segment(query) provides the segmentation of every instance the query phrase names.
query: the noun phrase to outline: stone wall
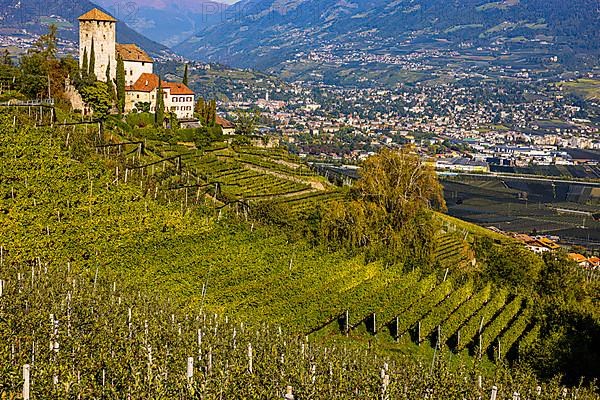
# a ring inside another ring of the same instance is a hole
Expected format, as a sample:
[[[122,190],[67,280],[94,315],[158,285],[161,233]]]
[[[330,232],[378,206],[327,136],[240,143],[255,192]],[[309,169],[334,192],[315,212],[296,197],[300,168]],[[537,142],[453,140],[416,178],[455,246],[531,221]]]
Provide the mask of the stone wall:
[[[111,79],[115,79],[116,73],[116,52],[115,48],[116,42],[116,23],[104,21],[85,21],[80,21],[80,27],[79,32],[80,42],[79,57],[80,67],[83,60],[84,49],[87,49],[88,61],[89,62],[92,44],[92,39],[94,43],[95,63],[95,74],[97,79],[106,82],[106,69],[110,62],[110,75]]]

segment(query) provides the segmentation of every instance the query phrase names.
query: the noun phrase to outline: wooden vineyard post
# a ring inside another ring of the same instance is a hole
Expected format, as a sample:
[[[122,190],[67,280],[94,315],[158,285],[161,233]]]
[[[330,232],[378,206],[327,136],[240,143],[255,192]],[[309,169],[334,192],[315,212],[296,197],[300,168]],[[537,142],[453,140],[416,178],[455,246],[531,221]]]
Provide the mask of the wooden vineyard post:
[[[421,338],[421,321],[418,321],[417,326],[417,343],[420,344]]]
[[[4,296],[3,295],[4,285],[4,280],[0,280],[0,297]]]
[[[498,390],[496,386],[493,386],[491,391],[490,400],[496,400],[497,398],[497,390]]]
[[[295,398],[293,394],[293,390],[292,386],[287,386],[286,388],[286,392],[283,398],[286,400],[294,400]]]
[[[482,316],[480,324],[478,336],[479,342],[479,358],[481,358],[483,349],[482,348],[482,335],[481,335],[483,327],[484,319],[484,317]]]
[[[349,310],[345,310],[344,321],[344,333],[347,337],[349,333]],[[0,296],[1,294],[1,287],[0,289]],[[1,286],[1,282],[0,284]]]
[[[210,373],[212,369],[212,347],[213,346],[209,347],[207,367],[207,371]]]
[[[23,398],[23,400],[30,400],[30,365],[26,363],[23,367],[23,379],[24,381],[22,394]]]
[[[186,376],[188,380],[188,383],[191,383],[194,373],[194,357],[188,357],[187,360],[187,367]]]
[[[373,313],[372,316],[372,332],[374,335],[377,334],[376,314],[377,313]]]
[[[395,316],[394,321],[395,330],[394,334],[394,338],[396,342],[398,342],[400,338],[399,331],[399,317],[397,316]]]
[[[251,344],[249,344],[248,347],[248,370],[251,375],[253,372],[253,352]]]
[[[498,353],[497,355],[499,361],[501,358],[501,342],[499,337],[498,339]]]
[[[460,329],[458,329],[457,334],[456,347],[458,348],[460,345]]]

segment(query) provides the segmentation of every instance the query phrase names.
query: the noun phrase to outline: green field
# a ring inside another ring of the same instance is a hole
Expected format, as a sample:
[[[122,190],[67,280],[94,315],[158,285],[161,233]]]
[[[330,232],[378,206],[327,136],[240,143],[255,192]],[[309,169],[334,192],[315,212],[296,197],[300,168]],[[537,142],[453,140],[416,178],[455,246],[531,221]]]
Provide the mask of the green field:
[[[557,85],[566,91],[575,93],[587,99],[600,99],[600,81],[592,79],[578,79],[574,81],[562,82]]]

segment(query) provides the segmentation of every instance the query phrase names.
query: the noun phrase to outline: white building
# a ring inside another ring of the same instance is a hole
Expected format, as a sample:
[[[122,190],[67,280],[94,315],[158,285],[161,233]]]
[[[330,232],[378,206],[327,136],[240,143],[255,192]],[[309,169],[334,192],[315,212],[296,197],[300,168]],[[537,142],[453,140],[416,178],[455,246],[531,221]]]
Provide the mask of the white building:
[[[134,84],[126,87],[125,113],[133,110],[142,111],[144,102],[151,112],[155,112],[156,103],[159,83],[159,78],[156,74],[146,73],[142,73]],[[193,117],[195,98],[194,92],[182,83],[177,83],[162,81],[161,84],[163,92],[164,104],[165,113],[174,112],[178,119],[185,119]]]
[[[83,63],[85,53],[87,56],[88,66],[93,52],[94,58],[94,70],[97,80],[106,81],[106,72],[109,67],[111,80],[115,80],[117,64],[116,59],[118,54],[124,62],[126,85],[133,85],[143,73],[153,73],[153,59],[135,44],[122,44],[116,43],[116,19],[96,8],[79,17],[79,52],[80,68]]]
[[[117,54],[123,60],[125,73],[126,96],[125,103],[125,112],[138,111],[147,109],[151,112],[155,111],[159,81],[159,77],[153,73],[153,59],[144,51],[135,44],[116,44],[116,19],[96,8],[79,17],[80,25],[80,46],[79,50],[80,67],[83,63],[84,54],[87,54],[88,66],[93,52],[94,58],[94,70],[97,80],[106,81],[106,70],[110,67],[109,76],[112,81],[116,76],[116,64]],[[193,118],[195,100],[193,91],[184,84],[162,81],[165,113],[174,112],[179,119]]]
[[[144,51],[134,44],[120,44],[116,43],[116,51],[123,61],[124,65],[125,79],[125,84],[128,86],[132,86],[139,78],[144,73],[153,74],[153,59]]]

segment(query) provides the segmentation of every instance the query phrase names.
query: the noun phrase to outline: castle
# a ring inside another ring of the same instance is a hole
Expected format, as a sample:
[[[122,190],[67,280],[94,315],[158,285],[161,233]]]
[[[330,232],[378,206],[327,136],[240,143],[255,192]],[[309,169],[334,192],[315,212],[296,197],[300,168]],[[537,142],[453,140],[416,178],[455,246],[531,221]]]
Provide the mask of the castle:
[[[159,77],[153,73],[153,59],[143,50],[134,44],[120,44],[116,42],[116,19],[98,9],[95,8],[79,17],[79,57],[80,67],[82,66],[85,56],[89,59],[94,55],[94,73],[98,80],[106,82],[107,76],[114,82],[116,77],[117,63],[117,56],[123,60],[125,75],[125,112],[148,110],[154,113],[159,84]],[[193,118],[195,99],[194,92],[182,83],[160,81],[164,98],[165,112],[174,112],[179,119]]]

